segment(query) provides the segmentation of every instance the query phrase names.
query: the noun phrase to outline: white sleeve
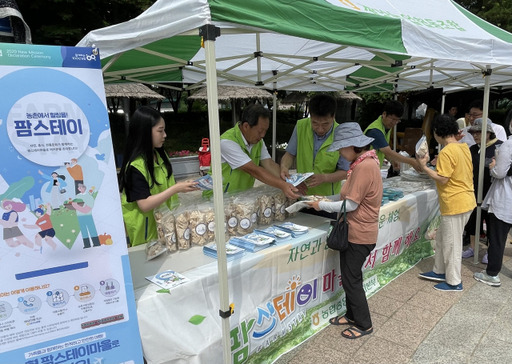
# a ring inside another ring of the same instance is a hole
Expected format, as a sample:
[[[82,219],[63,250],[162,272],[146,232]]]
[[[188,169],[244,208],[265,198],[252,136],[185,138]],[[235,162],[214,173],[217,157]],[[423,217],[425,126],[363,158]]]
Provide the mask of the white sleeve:
[[[506,131],[505,131],[504,127],[498,124],[492,123],[492,127],[497,139],[503,141],[501,142],[505,142],[507,139]]]
[[[237,143],[231,140],[225,139],[221,139],[220,143],[221,151],[221,162],[227,162],[232,169],[236,169],[246,164],[252,160],[242,149]]]
[[[340,211],[342,206],[343,200],[331,202],[324,201],[320,201],[319,204],[319,208],[324,211],[329,212],[338,212]],[[349,199],[346,199],[346,212],[354,211],[358,208],[359,204]]]
[[[272,158],[271,157],[265,144],[263,140],[263,143],[260,156],[260,160],[268,159]]]

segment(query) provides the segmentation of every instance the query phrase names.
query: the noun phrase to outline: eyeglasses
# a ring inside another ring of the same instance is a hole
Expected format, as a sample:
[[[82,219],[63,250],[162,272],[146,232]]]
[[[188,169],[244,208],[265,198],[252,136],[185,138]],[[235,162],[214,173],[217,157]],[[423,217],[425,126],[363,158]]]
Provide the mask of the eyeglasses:
[[[475,114],[476,113],[472,113],[468,114],[470,116],[468,117],[475,118],[481,118],[483,115],[483,113],[479,113]]]
[[[392,122],[397,123],[397,124],[401,122],[401,120],[402,119],[398,118],[389,117],[389,118]]]

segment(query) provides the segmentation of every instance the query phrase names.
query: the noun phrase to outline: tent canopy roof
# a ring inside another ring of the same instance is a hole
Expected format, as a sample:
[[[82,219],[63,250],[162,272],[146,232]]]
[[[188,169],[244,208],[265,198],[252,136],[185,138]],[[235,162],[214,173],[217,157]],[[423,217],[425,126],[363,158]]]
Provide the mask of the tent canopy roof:
[[[450,0],[408,0],[389,0],[385,2],[378,0],[340,1],[336,0],[308,0],[289,2],[270,0],[242,3],[238,0],[158,0],[145,12],[130,21],[90,32],[78,45],[98,47],[104,60],[105,83],[114,82],[120,79],[146,83],[182,82],[185,88],[205,84],[205,53],[201,45],[200,31],[205,29],[204,36],[211,37],[212,32],[201,27],[211,23],[221,29],[215,43],[217,77],[219,85],[256,86],[271,89],[314,91],[350,90],[360,92],[420,90],[432,87],[443,87],[446,91],[483,86],[482,74],[492,68],[492,87],[512,84],[512,35],[471,14]]]

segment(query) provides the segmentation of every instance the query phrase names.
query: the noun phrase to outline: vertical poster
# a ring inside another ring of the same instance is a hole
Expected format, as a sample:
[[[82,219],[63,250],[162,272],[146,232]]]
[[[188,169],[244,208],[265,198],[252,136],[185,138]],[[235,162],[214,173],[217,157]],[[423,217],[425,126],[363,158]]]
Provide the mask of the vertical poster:
[[[0,326],[0,362],[34,364],[77,364],[142,363],[142,353],[115,166],[100,61],[97,50],[90,48],[0,44],[0,142],[2,156],[0,160]]]

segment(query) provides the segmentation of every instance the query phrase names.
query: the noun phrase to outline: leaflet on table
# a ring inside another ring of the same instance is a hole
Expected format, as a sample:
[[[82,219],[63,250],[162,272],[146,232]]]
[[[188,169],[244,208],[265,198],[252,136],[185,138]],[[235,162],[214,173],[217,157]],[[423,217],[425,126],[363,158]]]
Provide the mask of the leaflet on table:
[[[242,257],[245,253],[245,249],[235,246],[231,244],[227,243],[225,247],[226,251],[226,259],[229,261],[238,258]],[[214,258],[217,259],[217,248],[216,243],[211,243],[204,246],[203,247],[203,253],[206,255]]]
[[[100,356],[103,363],[143,362],[119,191],[100,60],[97,49],[0,43],[0,89],[4,90],[0,104],[0,143],[2,150],[0,161],[0,250],[2,277],[0,285],[0,363],[96,362]]]
[[[290,238],[291,238],[291,233],[285,231],[277,228],[275,226],[271,226],[264,229],[255,229],[254,232],[272,237],[272,238],[276,239],[277,242],[284,241]]]
[[[241,237],[234,237],[230,238],[229,243],[236,246],[240,247],[251,252],[255,252],[266,248],[275,243],[275,239],[268,236],[256,233],[251,233]]]
[[[212,190],[213,188],[213,180],[210,174],[207,174],[193,181],[198,183],[197,187],[201,189],[202,190]]]
[[[170,289],[187,282],[191,280],[179,273],[172,270],[166,270],[166,271],[156,274],[158,275],[145,277],[149,281],[156,284],[161,287],[165,289]]]
[[[311,176],[315,173],[312,172],[309,172],[305,173],[298,173],[290,175],[291,176],[287,178],[286,181],[294,186],[296,186],[305,181]]]
[[[283,223],[278,225],[274,225],[274,226],[287,232],[291,233],[292,237],[294,237],[307,233],[310,229],[306,226],[301,225],[290,222],[285,222]]]

